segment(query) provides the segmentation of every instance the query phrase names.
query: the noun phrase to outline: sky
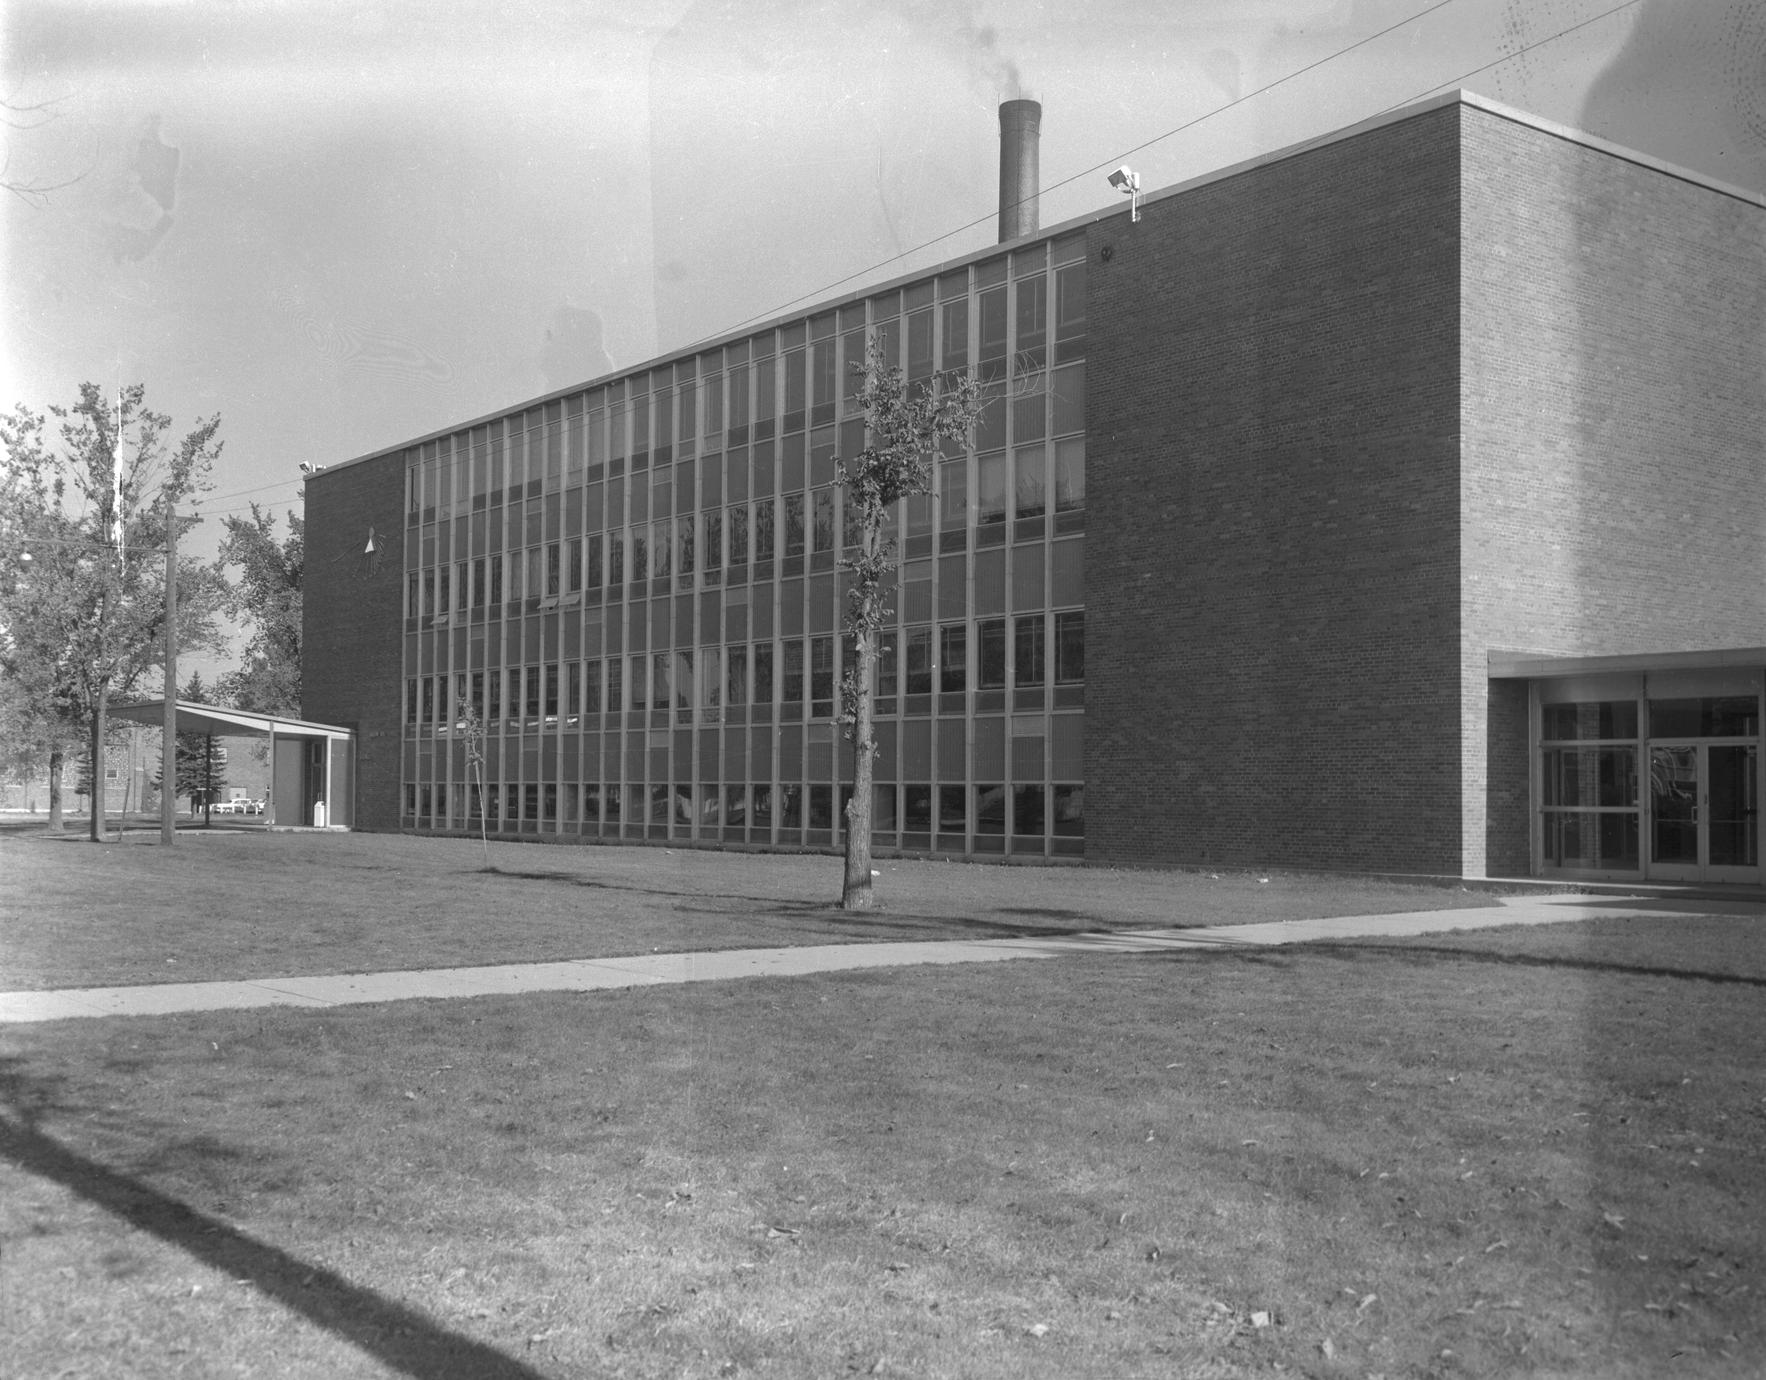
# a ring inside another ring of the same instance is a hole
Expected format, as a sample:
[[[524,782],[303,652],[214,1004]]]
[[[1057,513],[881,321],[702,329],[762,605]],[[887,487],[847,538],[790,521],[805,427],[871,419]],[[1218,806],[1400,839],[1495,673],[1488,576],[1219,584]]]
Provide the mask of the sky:
[[[983,248],[996,238],[998,101],[1022,94],[1042,101],[1042,225],[1117,207],[1106,170],[1127,161],[1151,191],[1339,128],[1406,102],[1459,86],[1732,184],[1766,188],[1766,0],[697,0],[495,4],[410,0],[0,0],[0,83],[8,109],[0,236],[0,408],[73,400],[81,381],[140,382],[181,431],[218,412],[225,444],[195,546],[212,552],[223,515],[257,501],[280,513],[299,503],[299,463],[336,464],[779,314]]]

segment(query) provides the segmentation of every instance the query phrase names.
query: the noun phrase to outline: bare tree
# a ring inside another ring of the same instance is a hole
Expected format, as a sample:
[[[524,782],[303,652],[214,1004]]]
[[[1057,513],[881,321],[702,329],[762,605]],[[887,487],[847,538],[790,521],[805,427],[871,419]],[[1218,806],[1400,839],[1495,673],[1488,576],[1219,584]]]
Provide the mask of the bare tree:
[[[889,528],[899,503],[906,497],[930,492],[937,449],[943,439],[967,438],[982,407],[981,387],[971,374],[947,377],[914,387],[888,359],[881,339],[871,338],[862,367],[864,381],[857,399],[866,427],[866,443],[857,455],[842,458],[840,483],[858,540],[856,553],[843,557],[839,566],[850,574],[845,625],[854,655],[842,678],[840,723],[853,748],[853,794],[845,809],[846,838],[842,909],[865,910],[876,904],[871,873],[872,789],[875,754],[874,703],[877,658],[883,623],[893,610],[886,604],[887,590],[898,567],[898,546]]]

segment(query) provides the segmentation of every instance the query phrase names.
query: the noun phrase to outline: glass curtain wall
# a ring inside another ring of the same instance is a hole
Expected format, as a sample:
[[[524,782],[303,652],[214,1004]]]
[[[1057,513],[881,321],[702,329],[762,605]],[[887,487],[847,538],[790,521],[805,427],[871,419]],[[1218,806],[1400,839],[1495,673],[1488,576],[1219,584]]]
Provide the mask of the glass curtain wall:
[[[1085,409],[1086,306],[1084,237],[1031,245],[506,415],[407,451],[404,822],[409,829],[533,834],[816,847],[836,845],[850,778],[850,749],[833,720],[847,658],[840,556],[856,538],[837,480],[836,459],[865,443],[855,400],[867,339],[877,339],[914,385],[977,371],[989,401],[971,444],[944,448],[931,494],[904,501],[894,519],[902,566],[878,676],[875,844],[915,852],[1048,856],[1083,852]]]

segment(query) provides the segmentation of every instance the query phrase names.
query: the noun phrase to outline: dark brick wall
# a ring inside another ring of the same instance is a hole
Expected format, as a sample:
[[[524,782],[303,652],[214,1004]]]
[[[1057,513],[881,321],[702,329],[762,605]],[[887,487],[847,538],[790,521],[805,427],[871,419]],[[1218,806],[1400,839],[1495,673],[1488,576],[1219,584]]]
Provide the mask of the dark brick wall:
[[[1486,725],[1487,654],[1491,647],[1569,655],[1612,655],[1766,644],[1766,240],[1766,211],[1744,201],[1475,108],[1465,109],[1463,349],[1464,595],[1463,683],[1467,872],[1514,870],[1514,822],[1494,817],[1499,802],[1525,798],[1525,759],[1497,749],[1505,734],[1493,694]],[[1472,845],[1489,838],[1487,861]]]
[[[1530,839],[1531,753],[1529,730],[1529,688],[1524,680],[1487,680],[1488,689],[1485,750],[1478,759],[1484,764],[1484,815],[1485,827],[1483,865],[1468,875],[1527,876],[1531,867]]]
[[[1457,872],[1461,856],[1459,652],[1458,108],[1451,106],[1151,203],[1138,226],[1119,216],[1092,228],[1089,247],[1087,855],[1091,861],[1256,864]]]
[[[305,483],[306,549],[303,632],[303,711],[309,719],[356,729],[356,829],[397,830],[399,807],[402,696],[403,456],[394,454],[315,475]],[[371,528],[377,550],[371,557],[365,551]]]

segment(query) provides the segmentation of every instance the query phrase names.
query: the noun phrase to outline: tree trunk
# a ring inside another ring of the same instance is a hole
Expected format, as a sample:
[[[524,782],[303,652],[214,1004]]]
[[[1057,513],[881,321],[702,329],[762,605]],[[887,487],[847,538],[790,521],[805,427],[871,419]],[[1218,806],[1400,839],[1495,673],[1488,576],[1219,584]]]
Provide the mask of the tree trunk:
[[[50,832],[59,833],[63,831],[63,779],[65,755],[64,749],[58,746],[50,749],[49,764],[48,827]]]
[[[107,702],[108,680],[101,678],[98,683],[91,725],[91,754],[92,788],[89,839],[94,842],[106,842],[105,823],[105,739],[107,735]]]
[[[853,795],[846,808],[845,870],[842,901],[843,910],[868,910],[876,906],[871,874],[872,790],[874,758],[872,686],[876,651],[875,634],[867,629],[858,631],[854,637],[859,692],[853,697],[855,717],[853,740]]]

